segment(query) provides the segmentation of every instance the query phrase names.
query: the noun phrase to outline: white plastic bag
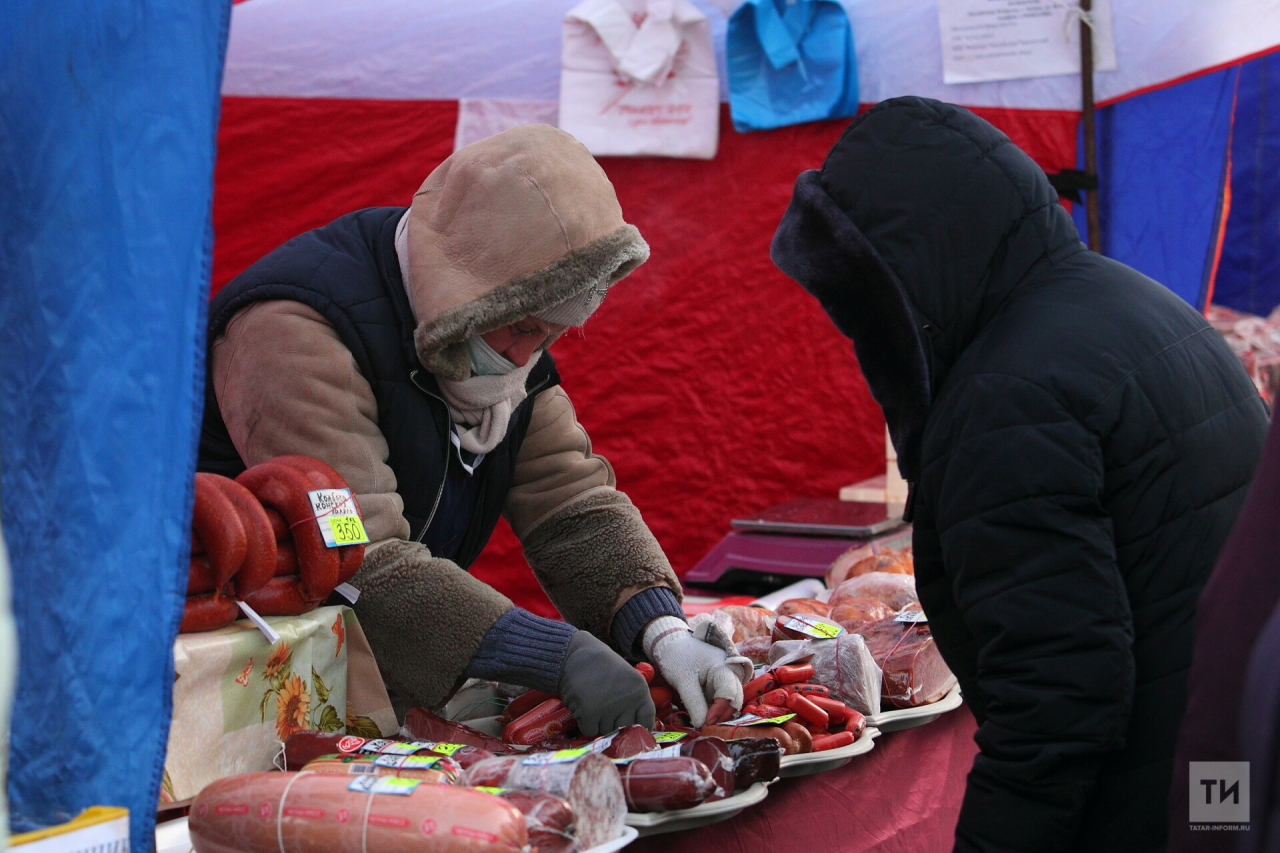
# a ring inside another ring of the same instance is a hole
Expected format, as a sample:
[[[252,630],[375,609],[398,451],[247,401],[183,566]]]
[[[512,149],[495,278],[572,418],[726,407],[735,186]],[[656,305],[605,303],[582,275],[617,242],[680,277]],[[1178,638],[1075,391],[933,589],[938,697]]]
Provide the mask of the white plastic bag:
[[[593,155],[650,155],[710,159],[716,154],[719,130],[719,86],[709,20],[687,0],[585,0],[568,12],[564,20],[559,126],[584,143]]]

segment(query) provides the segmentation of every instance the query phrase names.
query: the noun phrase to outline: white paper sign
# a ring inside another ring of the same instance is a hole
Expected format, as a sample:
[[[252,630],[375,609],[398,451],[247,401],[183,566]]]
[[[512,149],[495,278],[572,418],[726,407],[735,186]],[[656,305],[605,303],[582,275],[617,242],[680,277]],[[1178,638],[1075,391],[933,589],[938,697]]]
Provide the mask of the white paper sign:
[[[1078,4],[1061,0],[938,0],[945,83],[971,83],[1080,73],[1080,10]],[[1094,0],[1092,5],[1094,65],[1097,71],[1115,70],[1116,58],[1109,0]]]

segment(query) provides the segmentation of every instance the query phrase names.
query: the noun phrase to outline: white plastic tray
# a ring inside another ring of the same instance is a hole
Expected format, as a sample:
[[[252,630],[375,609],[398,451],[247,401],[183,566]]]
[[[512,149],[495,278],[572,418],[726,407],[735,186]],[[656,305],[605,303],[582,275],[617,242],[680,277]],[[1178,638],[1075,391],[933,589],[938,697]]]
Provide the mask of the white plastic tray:
[[[767,797],[768,789],[764,783],[756,783],[746,790],[724,799],[706,803],[691,808],[673,811],[645,813],[628,813],[626,819],[627,825],[637,829],[640,836],[644,836],[694,828],[728,819],[749,806],[759,803]]]
[[[875,727],[867,726],[857,740],[852,744],[836,749],[812,753],[783,756],[780,763],[780,778],[786,778],[813,774],[835,769],[845,765],[854,757],[869,752],[874,746],[874,739],[882,733]]]
[[[192,849],[189,832],[188,818],[184,817],[158,825],[156,832],[156,853],[191,853]],[[633,842],[640,834],[638,830],[631,826],[624,826],[622,835],[613,840],[580,852],[583,853],[615,853]]]
[[[882,732],[896,731],[926,724],[932,721],[942,714],[958,708],[963,700],[958,683],[942,698],[934,703],[913,708],[884,711],[866,718],[869,726],[874,726]]]

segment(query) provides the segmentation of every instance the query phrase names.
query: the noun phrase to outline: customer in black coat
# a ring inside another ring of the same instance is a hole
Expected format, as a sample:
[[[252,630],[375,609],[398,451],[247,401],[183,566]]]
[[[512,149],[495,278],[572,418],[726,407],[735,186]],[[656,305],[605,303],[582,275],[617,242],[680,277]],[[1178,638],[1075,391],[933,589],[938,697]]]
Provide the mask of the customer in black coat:
[[[887,100],[849,125],[820,170],[802,173],[772,246],[773,261],[812,293],[853,345],[873,394],[882,405],[911,497],[918,592],[938,644],[979,722],[978,746],[955,836],[959,851],[1148,851],[1162,848],[1175,737],[1185,702],[1195,600],[1236,517],[1259,456],[1267,423],[1264,406],[1234,355],[1200,315],[1159,284],[1125,266],[1086,250],[1042,171],[1004,135],[963,108],[918,98]]]

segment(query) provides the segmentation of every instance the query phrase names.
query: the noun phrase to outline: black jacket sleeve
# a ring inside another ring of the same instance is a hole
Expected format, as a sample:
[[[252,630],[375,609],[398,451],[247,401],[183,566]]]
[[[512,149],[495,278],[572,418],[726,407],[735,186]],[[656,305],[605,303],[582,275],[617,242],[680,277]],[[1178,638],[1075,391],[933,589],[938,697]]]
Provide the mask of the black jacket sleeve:
[[[980,750],[970,774],[957,829],[956,851],[1054,851],[1071,849],[1083,808],[1104,757],[1122,748],[1133,695],[1132,623],[1126,591],[1117,567],[1111,524],[1102,504],[1104,483],[1101,441],[1044,389],[1018,378],[986,374],[967,378],[962,386],[950,388],[931,418],[940,417],[949,452],[925,463],[929,483],[945,571],[963,622],[977,642],[975,681],[987,697],[986,714],[976,736]]]

